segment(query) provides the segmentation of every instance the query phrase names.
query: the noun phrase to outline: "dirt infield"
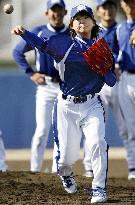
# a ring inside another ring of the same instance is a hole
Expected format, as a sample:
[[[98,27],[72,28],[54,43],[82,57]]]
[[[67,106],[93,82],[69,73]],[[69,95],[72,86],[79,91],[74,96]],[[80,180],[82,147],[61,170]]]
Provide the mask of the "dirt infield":
[[[91,186],[91,180],[87,178],[80,176],[75,176],[78,186],[78,191],[75,195],[70,195],[65,192],[61,184],[60,178],[52,174],[36,173],[34,174],[29,172],[23,171],[12,171],[5,173],[0,173],[0,205],[7,205],[5,204],[14,205],[43,205],[41,204],[50,205],[81,205],[90,204],[90,200],[88,199],[89,195],[84,189]],[[108,194],[109,198],[107,203],[104,204],[108,205],[117,204],[122,205],[135,204],[135,182],[130,182],[125,178],[109,178],[108,183]]]
[[[48,173],[51,169],[51,160],[44,162],[43,166],[42,173],[32,173],[25,170],[29,170],[29,161],[13,161],[7,162],[9,166],[9,169],[14,171],[9,171],[5,173],[0,173],[0,205],[7,205],[5,204],[14,205],[58,205],[81,205],[90,204],[90,200],[88,199],[89,195],[84,189],[85,188],[91,187],[91,179],[86,178],[82,176],[83,170],[82,161],[78,161],[74,169],[75,173],[75,178],[78,185],[78,191],[75,195],[70,195],[65,192],[60,181],[59,177],[52,174]],[[109,169],[108,190],[108,194],[109,198],[107,203],[103,204],[109,205],[113,205],[117,204],[122,205],[135,205],[135,181],[127,181],[127,169],[125,160],[109,160]]]

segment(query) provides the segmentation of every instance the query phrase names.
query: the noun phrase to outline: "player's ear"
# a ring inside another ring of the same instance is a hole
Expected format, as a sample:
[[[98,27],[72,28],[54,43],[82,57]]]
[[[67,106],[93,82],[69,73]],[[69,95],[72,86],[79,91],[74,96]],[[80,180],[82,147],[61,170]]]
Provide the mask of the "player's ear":
[[[71,19],[69,24],[69,28],[71,28],[72,30],[73,26],[73,19]]]

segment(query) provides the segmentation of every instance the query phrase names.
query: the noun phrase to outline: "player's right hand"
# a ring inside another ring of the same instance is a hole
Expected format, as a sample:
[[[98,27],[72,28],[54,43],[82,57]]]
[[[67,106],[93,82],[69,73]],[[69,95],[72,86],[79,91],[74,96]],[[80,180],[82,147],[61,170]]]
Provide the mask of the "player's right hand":
[[[44,74],[36,73],[37,72],[33,73],[31,77],[30,77],[32,81],[38,85],[45,85],[46,83],[45,79],[45,75]]]
[[[20,25],[18,26],[16,26],[16,27],[12,29],[11,34],[20,35],[24,34],[25,33],[25,29]]]

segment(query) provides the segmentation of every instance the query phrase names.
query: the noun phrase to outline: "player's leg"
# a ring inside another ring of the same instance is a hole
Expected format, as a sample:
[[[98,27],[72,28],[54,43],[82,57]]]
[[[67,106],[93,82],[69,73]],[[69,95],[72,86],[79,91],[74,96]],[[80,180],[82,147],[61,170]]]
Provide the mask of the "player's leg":
[[[102,106],[99,96],[95,106],[93,107],[97,109],[91,109],[84,121],[82,123],[82,127],[86,140],[87,145],[90,149],[88,150],[91,150],[90,153],[92,165],[92,168],[94,176],[92,183],[93,193],[92,199],[91,201],[92,203],[97,202],[103,202],[107,200],[106,189],[107,176],[108,166],[108,146],[105,140],[105,130],[104,115],[104,111]]]
[[[6,160],[5,149],[2,137],[2,132],[0,129],[0,171],[4,172],[7,171],[8,167],[6,163]]]
[[[131,178],[135,178],[135,148],[134,150],[135,144],[135,131],[134,127],[135,123],[135,86],[134,75],[129,74],[124,72],[121,77],[121,79],[119,85],[119,100],[120,104],[124,117],[128,134],[128,138],[124,138],[123,142],[127,152],[127,158],[129,173],[129,179]],[[131,176],[133,177],[130,177]]]
[[[93,173],[92,169],[91,160],[90,154],[89,147],[87,147],[87,144],[85,138],[84,139],[84,159],[83,161],[85,172],[84,176],[89,177],[93,177]],[[112,88],[105,84],[100,92],[100,94],[103,104],[105,111],[105,117],[107,120],[108,114],[108,110],[111,100],[111,96]]]
[[[55,103],[54,110],[53,118],[54,126],[54,137],[57,150],[56,152],[57,154],[55,158],[57,165],[58,173],[61,177],[65,190],[69,193],[73,193],[76,192],[77,188],[76,189],[76,184],[73,177],[72,165],[79,159],[81,134],[81,132],[79,128],[79,121],[80,117],[76,109],[78,106],[72,102],[72,103],[65,100],[61,99],[61,93],[58,98],[58,102]]]
[[[123,139],[127,138],[127,130],[125,121],[124,116],[120,107],[120,105],[118,95],[118,91],[119,83],[120,82],[116,83],[114,87],[112,87],[112,90],[110,98],[111,99],[110,102],[110,106],[112,110],[113,114],[114,115],[117,126],[119,132],[119,136]]]
[[[32,140],[31,151],[31,171],[41,171],[42,164],[44,155],[45,147],[46,147],[49,133],[52,122],[52,112],[54,101],[57,95],[52,91],[50,84],[49,85],[43,86],[38,86],[36,97],[36,130]]]
[[[83,143],[85,144],[83,145],[84,151],[84,158],[83,163],[85,171],[84,176],[87,177],[91,177],[89,178],[93,177],[93,173],[92,168],[91,160],[89,147],[88,147],[85,138]]]

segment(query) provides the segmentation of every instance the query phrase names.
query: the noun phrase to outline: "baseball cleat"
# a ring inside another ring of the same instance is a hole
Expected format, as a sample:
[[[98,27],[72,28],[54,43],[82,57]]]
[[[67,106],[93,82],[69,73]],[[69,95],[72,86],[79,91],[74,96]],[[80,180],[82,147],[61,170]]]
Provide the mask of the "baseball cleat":
[[[65,189],[65,191],[71,194],[75,193],[77,190],[77,185],[72,175],[68,176],[62,176],[60,177],[62,181],[64,189]]]
[[[128,180],[135,180],[135,171],[131,171],[133,172],[129,172],[128,176]]]
[[[87,177],[88,178],[93,178],[94,176],[93,171],[92,170],[89,170],[85,171],[85,172],[83,176]]]
[[[106,190],[102,188],[98,187],[92,189],[92,194],[91,203],[101,203],[102,201],[102,203],[107,201],[108,198],[107,197]]]

